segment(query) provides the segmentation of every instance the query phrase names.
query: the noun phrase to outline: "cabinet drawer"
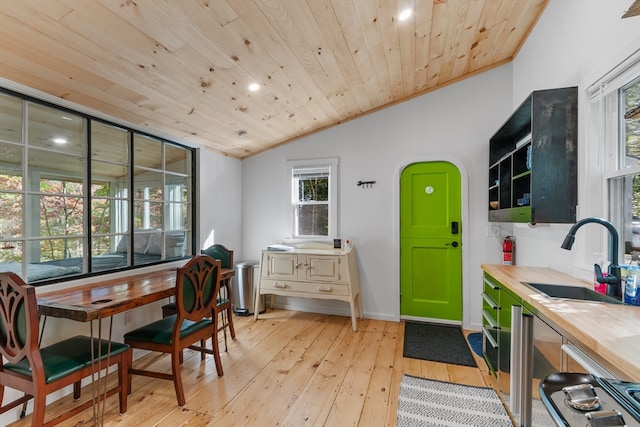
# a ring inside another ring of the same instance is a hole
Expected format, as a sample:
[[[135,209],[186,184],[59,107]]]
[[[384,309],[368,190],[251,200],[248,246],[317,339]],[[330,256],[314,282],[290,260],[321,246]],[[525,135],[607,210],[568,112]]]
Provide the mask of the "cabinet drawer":
[[[296,281],[263,279],[259,288],[271,291],[281,291],[295,293],[310,293],[322,295],[338,295],[345,296],[349,295],[349,289],[347,284],[339,284],[329,283],[331,284],[298,282]]]
[[[492,299],[487,293],[483,293],[482,297],[483,297],[482,309],[483,317],[488,318],[487,320],[493,324],[497,326],[498,324],[500,307],[497,302]],[[487,321],[482,322],[486,325]]]
[[[483,340],[483,354],[488,367],[492,375],[497,376],[497,368],[499,364],[500,353],[497,338],[497,330],[484,327],[482,328]]]
[[[500,293],[501,287],[499,283],[492,277],[484,273],[483,278],[483,290],[484,294],[488,295],[493,301],[498,302],[500,301]]]
[[[495,312],[490,311],[482,309],[483,323],[483,327],[494,330],[496,331],[500,329],[500,327],[497,320],[494,316],[495,316]]]
[[[492,298],[489,294],[485,293],[482,294],[483,302],[483,309],[491,310],[496,311],[500,309],[500,307],[497,301]],[[497,319],[497,316],[494,317]]]

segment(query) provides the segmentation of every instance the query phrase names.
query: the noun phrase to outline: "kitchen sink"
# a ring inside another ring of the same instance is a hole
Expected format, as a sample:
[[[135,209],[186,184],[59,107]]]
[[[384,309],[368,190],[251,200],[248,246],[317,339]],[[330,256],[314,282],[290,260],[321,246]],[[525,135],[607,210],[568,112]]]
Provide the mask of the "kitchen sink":
[[[560,285],[556,284],[530,283],[523,282],[526,285],[552,298],[602,302],[617,304],[621,304],[621,301],[588,288],[577,286]]]

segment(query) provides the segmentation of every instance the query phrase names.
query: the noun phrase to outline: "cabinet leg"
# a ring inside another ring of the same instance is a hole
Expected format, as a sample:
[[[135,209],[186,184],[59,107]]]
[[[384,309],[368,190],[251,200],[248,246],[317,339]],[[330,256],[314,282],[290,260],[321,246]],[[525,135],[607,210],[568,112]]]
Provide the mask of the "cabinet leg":
[[[259,314],[259,304],[261,295],[259,289],[256,292],[255,300],[254,305],[254,320],[258,320]]]
[[[352,297],[349,302],[350,306],[352,323],[352,327],[353,331],[357,331],[357,327],[356,308],[355,303]]]

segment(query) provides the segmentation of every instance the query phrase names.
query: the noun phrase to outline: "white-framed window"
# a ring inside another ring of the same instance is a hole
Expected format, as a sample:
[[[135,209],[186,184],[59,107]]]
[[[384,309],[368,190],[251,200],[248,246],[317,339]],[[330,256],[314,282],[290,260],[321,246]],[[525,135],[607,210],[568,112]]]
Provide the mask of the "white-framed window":
[[[624,254],[624,264],[640,263],[640,50],[624,61],[588,89],[591,129],[603,150],[603,188],[609,213],[609,218],[619,232],[621,249]]]
[[[288,211],[290,215],[291,233],[293,239],[330,239],[336,236],[338,232],[337,217],[337,194],[338,166],[339,162],[337,158],[322,158],[318,159],[294,160],[287,161],[288,174],[291,186],[291,199]]]

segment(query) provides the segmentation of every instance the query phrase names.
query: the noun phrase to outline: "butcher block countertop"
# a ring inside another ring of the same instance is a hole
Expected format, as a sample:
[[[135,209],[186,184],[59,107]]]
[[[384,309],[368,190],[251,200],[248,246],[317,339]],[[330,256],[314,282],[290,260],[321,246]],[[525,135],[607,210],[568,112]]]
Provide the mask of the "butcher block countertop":
[[[634,306],[550,298],[521,283],[525,282],[580,286],[592,288],[593,284],[548,268],[482,264],[482,269],[517,295],[544,320],[574,344],[580,348],[621,379],[640,383],[640,306]]]

